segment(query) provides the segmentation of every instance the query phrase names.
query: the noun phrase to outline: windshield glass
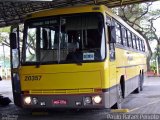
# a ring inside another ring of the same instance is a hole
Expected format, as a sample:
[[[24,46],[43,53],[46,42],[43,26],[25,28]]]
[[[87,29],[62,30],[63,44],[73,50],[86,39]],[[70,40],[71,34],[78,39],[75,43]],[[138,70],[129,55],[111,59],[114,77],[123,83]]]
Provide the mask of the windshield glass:
[[[46,63],[72,63],[81,62],[102,61],[105,57],[105,52],[104,27],[103,16],[99,13],[88,13],[86,14],[78,14],[62,16],[59,16],[47,18],[41,18],[34,20],[30,20],[26,22],[25,33],[25,40],[23,52],[24,53],[23,60],[24,63],[33,63],[40,62],[41,64]]]

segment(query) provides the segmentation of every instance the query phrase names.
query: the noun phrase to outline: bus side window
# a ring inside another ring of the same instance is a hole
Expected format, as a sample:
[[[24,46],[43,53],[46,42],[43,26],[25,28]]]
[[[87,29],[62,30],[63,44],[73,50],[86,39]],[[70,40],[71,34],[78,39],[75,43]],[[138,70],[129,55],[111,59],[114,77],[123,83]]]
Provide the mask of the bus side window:
[[[109,27],[111,24],[111,19],[107,14],[106,16],[106,23]]]
[[[131,31],[131,36],[132,46],[133,50],[135,45],[134,42],[133,37],[134,37],[132,32]]]
[[[140,51],[142,51],[142,41],[139,37],[139,39]]]
[[[136,36],[134,34],[135,43],[135,47],[136,45],[135,49],[139,49],[137,47],[137,43]]]
[[[122,28],[122,36],[123,44],[124,46],[128,46],[127,33],[126,29],[123,27]]]
[[[137,50],[141,50],[139,48],[139,38],[137,36],[136,39]]]
[[[128,46],[132,48],[133,44],[132,46],[132,39],[131,36],[132,38],[131,33],[128,29],[127,31],[128,41]]]
[[[115,23],[116,36],[116,41],[118,44],[122,44],[121,33],[121,26],[116,22]]]
[[[136,40],[136,39],[135,35],[132,34],[133,45],[134,49],[137,49]]]
[[[143,46],[144,52],[146,51],[146,50],[144,42],[143,43],[144,48]]]
[[[145,52],[145,47],[143,39],[142,42],[142,51]]]

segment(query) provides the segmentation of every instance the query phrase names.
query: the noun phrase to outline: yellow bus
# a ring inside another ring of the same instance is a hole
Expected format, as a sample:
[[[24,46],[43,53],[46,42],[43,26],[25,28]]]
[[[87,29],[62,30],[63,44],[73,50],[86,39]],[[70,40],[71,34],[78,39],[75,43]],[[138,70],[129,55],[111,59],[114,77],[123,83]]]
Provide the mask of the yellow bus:
[[[80,6],[45,10],[30,14],[26,18],[24,25],[24,32],[22,52],[22,57],[19,56],[19,51],[18,34],[13,32],[10,35],[11,44],[12,74],[12,80],[14,101],[17,106],[30,109],[39,108],[44,109],[51,108],[57,108],[86,109],[90,108],[95,109],[102,108],[121,108],[121,105],[124,98],[133,92],[139,93],[143,88],[144,73],[146,72],[146,55],[147,49],[145,39],[137,32],[127,24],[119,17],[114,14],[104,5],[91,5],[87,6]]]

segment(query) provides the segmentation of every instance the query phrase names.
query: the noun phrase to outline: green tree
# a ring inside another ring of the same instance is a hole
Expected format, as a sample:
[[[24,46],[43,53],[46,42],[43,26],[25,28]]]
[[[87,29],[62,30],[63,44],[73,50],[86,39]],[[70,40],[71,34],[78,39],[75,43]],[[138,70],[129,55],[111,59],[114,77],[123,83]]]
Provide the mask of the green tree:
[[[9,39],[10,27],[3,27],[5,28],[0,28],[0,44],[2,44],[9,47],[10,46],[9,41]]]
[[[160,9],[156,10],[151,10],[152,2],[147,2],[149,3],[136,4],[124,6],[112,9],[125,21],[132,27],[137,31],[145,38],[149,52],[147,60],[148,70],[150,69],[150,65],[149,63],[152,56],[151,45],[150,47],[149,41],[151,41],[156,40],[158,44],[157,46],[159,46],[160,44],[160,39],[157,34],[156,32],[156,28],[154,26],[153,22],[159,18],[160,18]]]
[[[10,33],[10,27],[3,27],[5,28],[0,28],[0,32],[5,32]]]

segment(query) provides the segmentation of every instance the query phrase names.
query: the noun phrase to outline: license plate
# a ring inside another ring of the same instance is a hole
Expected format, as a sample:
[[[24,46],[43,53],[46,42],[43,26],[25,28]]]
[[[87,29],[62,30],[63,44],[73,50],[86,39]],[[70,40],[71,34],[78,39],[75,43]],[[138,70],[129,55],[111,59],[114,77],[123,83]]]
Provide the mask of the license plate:
[[[54,100],[53,99],[52,104],[57,105],[66,105],[67,103],[67,101],[65,100]]]

